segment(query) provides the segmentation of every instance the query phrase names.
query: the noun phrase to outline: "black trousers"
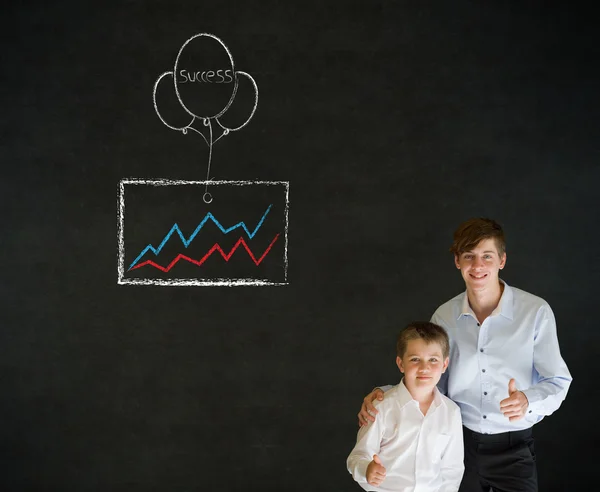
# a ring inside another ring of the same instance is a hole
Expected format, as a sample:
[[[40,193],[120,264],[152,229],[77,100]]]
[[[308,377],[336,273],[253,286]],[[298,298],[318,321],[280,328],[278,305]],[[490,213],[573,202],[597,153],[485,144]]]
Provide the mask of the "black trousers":
[[[459,492],[523,492],[538,492],[536,462],[534,448],[534,441],[531,429],[497,434],[480,434],[463,427],[463,433],[465,454],[464,458],[465,470]]]

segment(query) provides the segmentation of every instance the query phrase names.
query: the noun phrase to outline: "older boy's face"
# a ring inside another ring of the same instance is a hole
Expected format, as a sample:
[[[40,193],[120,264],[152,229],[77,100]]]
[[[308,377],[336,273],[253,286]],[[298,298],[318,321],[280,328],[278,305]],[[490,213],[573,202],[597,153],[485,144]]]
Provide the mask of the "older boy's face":
[[[417,389],[434,388],[438,383],[442,373],[446,370],[449,359],[443,357],[442,349],[439,343],[433,342],[429,344],[422,339],[415,339],[409,341],[403,358],[397,357],[397,364],[401,372],[403,372],[405,384],[410,390]]]
[[[455,265],[460,270],[467,287],[476,290],[480,290],[498,283],[498,272],[504,267],[506,260],[506,254],[500,255],[497,248],[496,241],[492,238],[480,241],[475,248],[455,256]]]

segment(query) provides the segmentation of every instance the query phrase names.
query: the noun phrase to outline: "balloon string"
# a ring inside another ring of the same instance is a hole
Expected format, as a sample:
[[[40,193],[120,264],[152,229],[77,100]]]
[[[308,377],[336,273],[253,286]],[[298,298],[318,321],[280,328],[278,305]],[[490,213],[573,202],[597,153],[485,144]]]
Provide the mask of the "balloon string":
[[[208,190],[208,185],[212,155],[213,139],[212,127],[211,122],[209,118],[208,117],[205,121],[205,125],[208,121],[207,125],[209,128],[209,133],[210,137],[208,162],[206,179],[205,190],[205,194]]]
[[[185,135],[188,130],[191,130],[195,132],[201,136],[205,141],[208,146],[209,144],[209,143],[205,136],[199,131],[191,126],[191,122],[187,127],[183,128],[182,131]],[[214,143],[217,141],[213,142]]]

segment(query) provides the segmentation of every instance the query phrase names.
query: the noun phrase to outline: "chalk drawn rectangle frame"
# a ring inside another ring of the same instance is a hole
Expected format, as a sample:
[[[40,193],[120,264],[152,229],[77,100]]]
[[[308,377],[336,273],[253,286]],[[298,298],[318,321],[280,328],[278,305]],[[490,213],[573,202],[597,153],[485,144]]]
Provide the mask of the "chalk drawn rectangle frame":
[[[288,243],[289,185],[288,181],[229,181],[225,180],[217,181],[196,181],[161,179],[124,178],[120,180],[118,192],[118,232],[117,236],[118,246],[117,283],[121,285],[147,285],[170,286],[276,286],[289,285],[288,278],[288,257],[287,253]],[[276,282],[265,280],[248,278],[244,279],[229,279],[225,278],[209,279],[147,279],[125,278],[124,216],[125,208],[125,185],[167,186],[204,185],[230,185],[234,186],[265,185],[269,186],[276,185],[285,187],[285,221],[284,244],[284,282]]]

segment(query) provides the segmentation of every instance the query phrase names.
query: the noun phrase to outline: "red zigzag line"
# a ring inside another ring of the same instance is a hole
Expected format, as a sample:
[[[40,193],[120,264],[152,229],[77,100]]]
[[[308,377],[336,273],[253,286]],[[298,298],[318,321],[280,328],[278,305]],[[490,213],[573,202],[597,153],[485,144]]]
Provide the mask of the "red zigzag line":
[[[200,266],[216,251],[218,251],[227,263],[231,257],[241,244],[244,247],[248,254],[257,266],[262,262],[280,235],[278,233],[259,259],[256,258],[245,241],[242,237],[238,240],[229,253],[230,254],[225,254],[223,250],[217,242],[200,260],[195,260],[185,255],[179,254],[166,268],[150,260],[141,263],[133,267],[131,271],[142,267],[146,265],[152,266],[166,273],[181,259]]]

